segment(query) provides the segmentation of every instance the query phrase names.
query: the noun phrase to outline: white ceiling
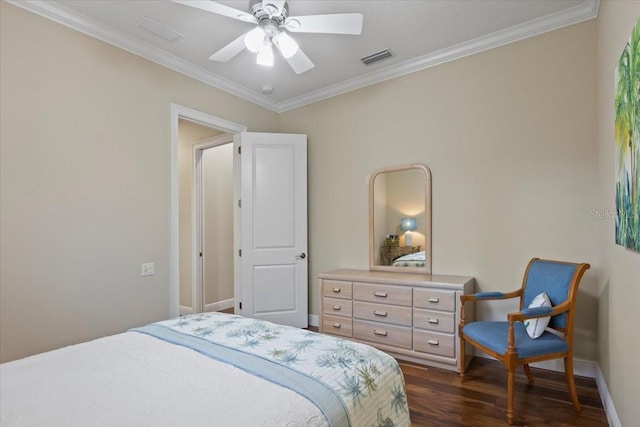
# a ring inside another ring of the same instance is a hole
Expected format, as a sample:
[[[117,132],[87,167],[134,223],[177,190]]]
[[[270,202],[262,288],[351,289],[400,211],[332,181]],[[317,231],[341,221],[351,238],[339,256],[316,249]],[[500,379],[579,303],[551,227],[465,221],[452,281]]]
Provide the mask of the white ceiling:
[[[600,0],[315,0],[288,0],[290,16],[355,12],[365,15],[362,35],[292,34],[308,57],[315,63],[315,68],[300,75],[295,74],[277,52],[274,66],[270,68],[257,65],[255,55],[245,50],[226,64],[208,60],[211,54],[253,27],[253,25],[165,0],[8,0],[9,2],[76,29],[274,111],[281,112],[381,81],[596,17]],[[145,16],[181,34],[181,38],[172,43],[135,25]],[[387,48],[394,53],[392,57],[368,66],[361,63],[360,58]],[[220,1],[220,3],[244,11],[248,10],[249,0]],[[265,83],[273,87],[273,93],[267,96],[260,91]]]

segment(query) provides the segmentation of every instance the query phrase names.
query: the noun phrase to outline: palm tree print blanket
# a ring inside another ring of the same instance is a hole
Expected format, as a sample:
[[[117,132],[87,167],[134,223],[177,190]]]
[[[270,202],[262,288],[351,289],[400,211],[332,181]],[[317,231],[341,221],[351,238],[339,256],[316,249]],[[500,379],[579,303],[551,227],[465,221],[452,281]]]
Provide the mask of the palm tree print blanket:
[[[240,316],[221,313],[206,313],[186,316],[156,323],[131,330],[153,336],[174,344],[190,348],[204,355],[235,366],[247,372],[293,390],[310,400],[322,411],[330,426],[410,426],[410,421],[403,375],[395,359],[369,346],[304,330]]]

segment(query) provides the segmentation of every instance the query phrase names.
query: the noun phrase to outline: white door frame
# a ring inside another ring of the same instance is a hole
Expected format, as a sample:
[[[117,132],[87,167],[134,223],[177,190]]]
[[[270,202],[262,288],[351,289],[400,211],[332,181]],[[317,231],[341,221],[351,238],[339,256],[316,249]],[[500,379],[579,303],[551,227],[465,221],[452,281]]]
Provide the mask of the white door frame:
[[[215,128],[233,134],[243,132],[247,130],[246,126],[233,122],[177,104],[171,102],[170,107],[170,184],[171,202],[169,275],[170,279],[169,288],[170,293],[169,300],[169,309],[170,317],[177,317],[179,313],[179,192],[178,169],[178,147],[179,143],[178,124],[180,118],[206,126]]]
[[[204,264],[204,260],[202,256],[195,255],[204,251],[203,224],[204,202],[202,167],[202,158],[204,150],[218,146],[233,143],[233,134],[227,133],[206,139],[192,146],[192,227],[192,312],[207,311],[204,296],[204,282],[203,278]],[[236,161],[237,156],[233,156],[233,171],[237,169]],[[234,175],[234,194],[237,183]],[[234,246],[237,237],[234,232]],[[235,220],[236,215],[234,215],[234,224]]]

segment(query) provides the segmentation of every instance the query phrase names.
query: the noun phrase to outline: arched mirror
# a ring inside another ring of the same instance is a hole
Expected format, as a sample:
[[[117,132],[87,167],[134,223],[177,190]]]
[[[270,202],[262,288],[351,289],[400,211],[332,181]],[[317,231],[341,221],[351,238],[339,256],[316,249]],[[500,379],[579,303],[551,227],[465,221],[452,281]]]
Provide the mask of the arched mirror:
[[[424,273],[431,273],[432,264],[431,241],[431,172],[426,166],[419,164],[411,164],[374,170],[369,182],[369,210],[370,270]]]

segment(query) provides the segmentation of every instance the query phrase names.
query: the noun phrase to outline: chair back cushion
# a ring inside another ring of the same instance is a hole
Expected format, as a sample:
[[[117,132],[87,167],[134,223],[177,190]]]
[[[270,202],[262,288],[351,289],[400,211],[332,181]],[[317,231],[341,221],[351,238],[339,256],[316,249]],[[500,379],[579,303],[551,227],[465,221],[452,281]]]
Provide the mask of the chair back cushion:
[[[546,293],[551,303],[554,307],[564,302],[568,297],[572,279],[578,265],[571,263],[562,263],[540,260],[535,260],[530,267],[525,281],[523,297],[523,307],[529,307],[535,297],[541,293]],[[563,313],[552,317],[549,323],[550,327],[564,328],[566,325],[566,315]]]

